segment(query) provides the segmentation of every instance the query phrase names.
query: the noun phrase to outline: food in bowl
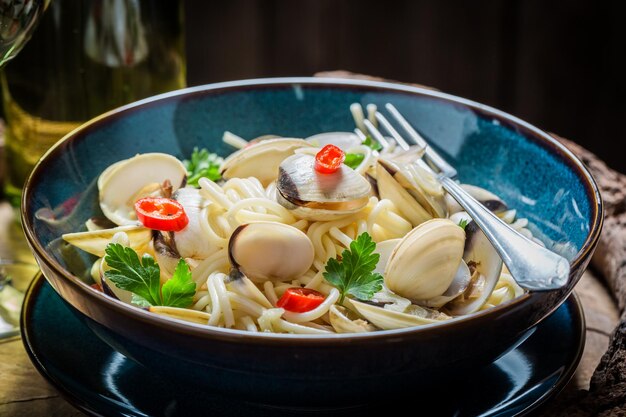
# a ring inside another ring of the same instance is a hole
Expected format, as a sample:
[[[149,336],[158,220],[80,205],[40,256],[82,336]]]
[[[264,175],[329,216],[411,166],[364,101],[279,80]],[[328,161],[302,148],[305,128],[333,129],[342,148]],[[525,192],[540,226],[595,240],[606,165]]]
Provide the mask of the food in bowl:
[[[196,87],[138,102],[95,119],[65,137],[37,164],[23,192],[22,217],[25,233],[46,279],[69,307],[97,336],[128,358],[158,372],[168,381],[193,381],[199,388],[235,399],[299,407],[345,406],[406,395],[411,398],[438,380],[446,387],[452,375],[459,375],[461,369],[475,371],[499,357],[529,335],[566,299],[580,278],[596,247],[602,224],[602,205],[597,186],[582,163],[547,133],[501,111],[457,97],[404,85],[356,80],[293,78],[283,79],[247,80]],[[529,291],[510,301],[472,314],[427,325],[372,332],[313,335],[242,331],[168,319],[90,289],[89,269],[97,258],[62,241],[61,234],[83,230],[85,221],[101,212],[96,181],[107,166],[135,155],[158,152],[188,159],[196,145],[226,156],[234,150],[220,140],[225,130],[232,129],[249,139],[267,132],[305,138],[317,132],[351,131],[354,124],[345,110],[354,102],[378,104],[392,102],[458,171],[462,182],[474,184],[497,194],[529,222],[528,228],[550,248],[570,259],[570,279],[565,287],[551,291]]]
[[[105,217],[88,219],[85,231],[62,235],[67,242],[98,257],[91,270],[95,288],[121,300],[160,315],[201,324],[258,332],[309,334],[358,333],[433,324],[503,304],[523,294],[490,243],[465,211],[445,192],[432,173],[419,158],[419,152],[402,152],[392,146],[384,149],[370,138],[347,132],[322,133],[305,139],[264,136],[248,142],[226,131],[223,141],[240,149],[224,159],[206,150],[195,149],[190,159],[183,161],[165,153],[144,153],[112,164],[98,176],[99,204]],[[463,185],[466,190],[516,230],[540,243],[527,228],[528,220],[516,218],[516,211],[494,194],[477,186]]]

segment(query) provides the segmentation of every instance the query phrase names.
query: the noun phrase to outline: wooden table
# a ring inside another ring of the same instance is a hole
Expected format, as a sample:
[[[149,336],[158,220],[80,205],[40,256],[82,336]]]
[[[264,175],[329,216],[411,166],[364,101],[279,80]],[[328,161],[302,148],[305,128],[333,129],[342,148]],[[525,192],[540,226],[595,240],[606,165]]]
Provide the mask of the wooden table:
[[[32,365],[25,351],[20,337],[8,340],[0,341],[0,416],[75,416],[84,415],[63,399],[54,387],[50,386]],[[603,354],[607,350],[613,330],[619,321],[618,307],[611,292],[607,289],[605,277],[597,273],[586,271],[576,289],[584,307],[587,326],[587,337],[583,357],[574,376],[564,391],[551,403],[558,403],[560,399],[577,398],[589,388],[591,378]],[[595,169],[594,175],[609,175]],[[334,76],[346,76],[346,73],[329,73]],[[573,146],[579,155],[584,151]],[[3,212],[0,205],[0,221]],[[620,175],[611,171],[610,175]],[[0,236],[6,233],[0,230]],[[355,77],[354,73],[347,76]]]

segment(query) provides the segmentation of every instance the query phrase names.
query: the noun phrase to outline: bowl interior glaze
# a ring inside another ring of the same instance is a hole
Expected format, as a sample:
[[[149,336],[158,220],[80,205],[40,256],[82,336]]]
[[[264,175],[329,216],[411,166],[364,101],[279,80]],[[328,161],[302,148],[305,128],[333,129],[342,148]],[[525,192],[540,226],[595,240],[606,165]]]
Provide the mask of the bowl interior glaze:
[[[86,280],[93,257],[72,249],[60,241],[62,233],[84,230],[83,222],[99,212],[96,181],[100,173],[112,163],[144,152],[166,152],[181,158],[188,157],[196,145],[226,155],[235,150],[221,141],[223,131],[228,130],[247,139],[270,133],[290,137],[302,137],[326,131],[351,131],[355,126],[349,110],[350,103],[374,103],[381,109],[386,102],[392,102],[430,143],[434,145],[458,170],[461,181],[481,186],[499,195],[523,217],[528,218],[534,233],[546,241],[551,248],[575,262],[592,240],[590,229],[598,229],[599,197],[592,180],[579,162],[546,134],[518,119],[482,105],[436,92],[394,84],[324,79],[301,78],[257,80],[218,84],[187,89],[145,100],[111,112],[93,120],[69,135],[48,152],[31,176],[23,204],[25,226],[31,233],[34,245],[46,251],[59,266]]]

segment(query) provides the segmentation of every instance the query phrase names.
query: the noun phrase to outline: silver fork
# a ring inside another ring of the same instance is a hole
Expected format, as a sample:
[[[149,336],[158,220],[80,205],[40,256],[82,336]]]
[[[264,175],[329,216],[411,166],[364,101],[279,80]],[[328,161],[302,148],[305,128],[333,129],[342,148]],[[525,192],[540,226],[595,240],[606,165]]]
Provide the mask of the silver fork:
[[[417,155],[423,159],[439,180],[444,188],[465,210],[487,237],[501,257],[503,261],[518,284],[523,288],[534,291],[541,291],[559,289],[567,284],[570,270],[569,263],[565,258],[532,241],[515,230],[489,210],[468,193],[456,182],[457,172],[455,168],[449,164],[436,152],[408,122],[393,105],[387,103],[385,107],[414,143],[413,148],[417,147]],[[381,113],[377,111],[375,117],[379,123],[404,150],[410,150],[410,145]],[[390,146],[388,141],[369,120],[364,120],[365,126],[374,139],[385,148]]]

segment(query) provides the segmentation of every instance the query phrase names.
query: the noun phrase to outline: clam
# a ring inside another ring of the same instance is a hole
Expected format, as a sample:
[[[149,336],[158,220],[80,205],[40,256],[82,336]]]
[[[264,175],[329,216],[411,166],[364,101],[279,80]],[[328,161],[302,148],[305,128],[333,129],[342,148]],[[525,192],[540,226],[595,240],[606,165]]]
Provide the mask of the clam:
[[[362,141],[355,133],[349,132],[326,132],[307,137],[305,140],[313,145],[317,147],[322,147],[329,144],[333,144],[346,152],[351,148],[361,145]]]
[[[414,178],[414,175],[410,169],[401,169],[401,166],[385,159],[379,158],[376,168],[376,176],[378,192],[381,199],[388,199],[392,201],[404,217],[410,221],[414,227],[435,217],[446,217],[447,212],[443,200],[443,193],[441,196],[431,195],[425,192],[417,183]]]
[[[275,180],[278,174],[278,167],[284,159],[294,154],[297,149],[314,146],[302,139],[286,138],[276,138],[261,141],[253,145],[240,150],[232,154],[224,160],[221,173],[224,179],[256,177],[264,186],[268,186],[271,182]]]
[[[265,296],[251,280],[238,269],[234,268],[230,272],[228,278],[228,283],[227,288],[232,291],[244,296],[249,299],[253,300],[265,308],[270,309],[274,307]]]
[[[464,251],[463,258],[469,267],[471,274],[470,282],[463,293],[445,306],[447,312],[453,315],[463,315],[472,313],[479,310],[491,295],[499,279],[502,269],[502,261],[498,254],[482,231],[481,232],[476,223],[472,221],[465,228],[467,238]]]
[[[153,237],[153,246],[156,260],[161,267],[164,277],[171,277],[181,257],[189,260],[202,260],[207,258],[216,250],[205,237],[202,231],[200,223],[200,213],[207,203],[202,197],[199,189],[183,187],[177,190],[173,196],[184,208],[189,221],[186,227],[179,231],[175,232],[163,232],[155,231]]]
[[[487,208],[493,212],[497,213],[508,210],[507,204],[496,195],[487,190],[477,186],[466,184],[461,184],[461,187],[477,200],[483,204]],[[464,209],[450,195],[446,195],[445,199],[448,210],[451,214],[462,211]]]
[[[174,274],[176,266],[181,258],[181,256],[176,247],[173,241],[173,232],[165,232],[153,231],[153,246],[155,258],[156,261],[160,267],[162,277],[170,277]]]
[[[388,330],[422,325],[436,323],[445,320],[450,319],[450,317],[435,310],[425,308],[412,304],[403,312],[396,311],[384,308],[379,306],[353,300],[349,300],[354,309],[362,316],[377,327],[384,330]]]
[[[232,234],[229,241],[229,257],[233,268],[237,269],[254,282],[277,281],[285,281],[295,279],[306,273],[310,268],[314,259],[314,247],[308,236],[298,229],[282,223],[272,222],[256,222],[240,225]]]
[[[115,235],[120,232],[125,232],[128,238],[130,247],[137,250],[148,245],[152,237],[151,230],[137,225],[128,225],[115,228],[64,234],[62,237],[65,241],[91,254],[101,257],[105,255],[105,248],[112,240]]]
[[[390,257],[384,272],[384,281],[386,285],[392,292],[412,300],[428,300],[442,295],[449,288],[455,277],[463,254],[465,239],[465,233],[463,229],[449,219],[433,219],[417,226],[403,238],[396,246]]]
[[[406,298],[392,292],[383,284],[383,288],[378,292],[370,299],[370,303],[377,304],[383,306],[383,308],[394,311],[403,312],[407,310],[411,306],[412,302]]]
[[[372,191],[370,183],[362,176],[344,164],[335,172],[330,174],[322,174],[315,170],[315,157],[311,155],[299,154],[285,159],[280,165],[277,185],[277,201],[286,208],[290,209],[295,216],[316,221],[331,220],[357,212],[367,205]]]
[[[200,214],[202,210],[207,204],[201,195],[198,188],[179,188],[172,197],[183,206],[189,221],[186,227],[179,231],[173,233],[173,241],[176,249],[180,256],[184,258],[205,259],[216,250],[210,243],[203,232],[200,222]]]
[[[115,224],[120,225],[136,224],[137,222],[133,204],[140,198],[150,195],[158,194],[162,184],[169,180],[174,191],[184,184],[187,172],[183,164],[176,158],[170,155],[161,153],[146,153],[124,160],[112,165],[101,174],[98,180],[100,206],[104,215]]]
[[[362,319],[356,314],[347,308],[334,304],[329,308],[329,322],[337,333],[359,333],[375,331],[376,329],[373,325]]]
[[[468,266],[464,260],[460,260],[459,266],[451,284],[443,294],[426,300],[416,300],[417,304],[433,308],[440,308],[466,291],[471,282],[472,275]]]
[[[456,224],[459,225],[463,222],[467,225],[468,224],[472,221],[472,219],[467,212],[463,211],[458,211],[460,212],[456,212],[453,214],[448,218]]]

